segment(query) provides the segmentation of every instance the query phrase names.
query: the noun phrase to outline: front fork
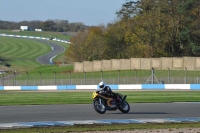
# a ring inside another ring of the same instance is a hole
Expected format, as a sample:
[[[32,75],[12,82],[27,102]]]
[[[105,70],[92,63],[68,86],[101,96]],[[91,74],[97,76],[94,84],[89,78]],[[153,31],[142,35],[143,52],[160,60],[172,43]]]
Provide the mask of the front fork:
[[[102,103],[101,98],[99,98],[99,105],[103,104]]]

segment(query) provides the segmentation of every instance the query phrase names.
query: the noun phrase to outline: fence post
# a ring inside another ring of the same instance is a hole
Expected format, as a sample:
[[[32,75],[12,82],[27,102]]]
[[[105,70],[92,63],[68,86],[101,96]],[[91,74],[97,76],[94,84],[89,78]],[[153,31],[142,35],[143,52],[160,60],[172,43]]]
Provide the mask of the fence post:
[[[54,83],[56,86],[56,72],[54,70]]]
[[[137,85],[137,71],[134,67],[135,73],[135,79]]]
[[[13,86],[17,85],[16,84],[16,74],[14,70],[13,75]]]
[[[168,84],[170,84],[170,70],[167,66],[168,70]]]
[[[71,85],[71,71],[69,71],[70,75],[69,76],[69,81],[70,83],[69,84]]]
[[[185,76],[185,84],[187,84],[187,68],[185,66],[186,71]]]
[[[26,72],[27,76],[26,84],[28,87],[28,83],[29,77],[28,72]]]
[[[152,66],[152,84],[154,84],[154,68]]]
[[[86,85],[86,72],[84,70],[84,85]]]
[[[120,84],[120,70],[118,68],[118,84]]]
[[[1,71],[3,77],[2,78],[2,86],[4,86],[4,73]]]
[[[103,81],[103,71],[101,69],[101,81]]]
[[[42,74],[39,70],[40,76],[40,85],[42,85]]]

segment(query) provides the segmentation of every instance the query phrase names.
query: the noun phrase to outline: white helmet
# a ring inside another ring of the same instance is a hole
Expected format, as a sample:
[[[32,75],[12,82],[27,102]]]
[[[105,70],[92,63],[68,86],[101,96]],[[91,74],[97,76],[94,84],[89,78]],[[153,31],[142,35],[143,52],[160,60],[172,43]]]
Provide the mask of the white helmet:
[[[101,91],[102,90],[105,88],[106,85],[103,81],[99,83],[99,87]]]

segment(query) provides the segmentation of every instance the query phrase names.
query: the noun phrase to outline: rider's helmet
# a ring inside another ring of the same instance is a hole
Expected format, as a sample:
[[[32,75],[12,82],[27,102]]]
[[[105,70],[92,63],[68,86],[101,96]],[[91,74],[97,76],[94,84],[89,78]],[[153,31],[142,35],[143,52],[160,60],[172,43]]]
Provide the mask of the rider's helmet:
[[[105,88],[106,85],[103,81],[99,83],[99,89],[102,90]]]

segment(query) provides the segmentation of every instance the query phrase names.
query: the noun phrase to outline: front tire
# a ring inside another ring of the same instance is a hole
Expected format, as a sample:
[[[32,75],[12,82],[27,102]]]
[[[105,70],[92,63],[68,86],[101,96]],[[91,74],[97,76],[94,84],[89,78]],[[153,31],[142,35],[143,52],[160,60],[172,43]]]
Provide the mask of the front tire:
[[[104,114],[106,112],[106,108],[104,104],[102,102],[100,105],[99,99],[95,99],[94,101],[93,99],[93,107],[95,111],[101,114]]]
[[[128,113],[130,111],[130,107],[127,101],[124,100],[122,103],[121,102],[118,108],[122,113]]]

